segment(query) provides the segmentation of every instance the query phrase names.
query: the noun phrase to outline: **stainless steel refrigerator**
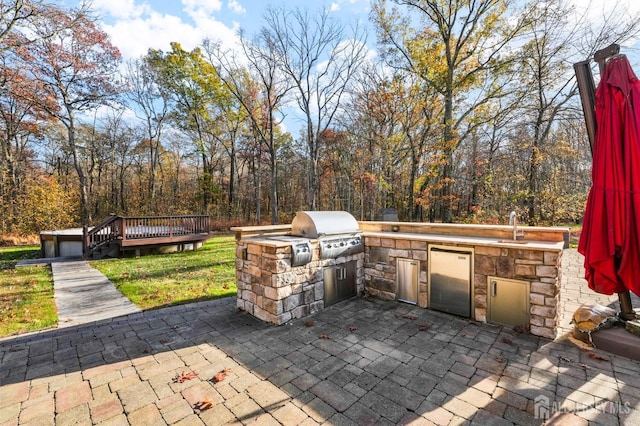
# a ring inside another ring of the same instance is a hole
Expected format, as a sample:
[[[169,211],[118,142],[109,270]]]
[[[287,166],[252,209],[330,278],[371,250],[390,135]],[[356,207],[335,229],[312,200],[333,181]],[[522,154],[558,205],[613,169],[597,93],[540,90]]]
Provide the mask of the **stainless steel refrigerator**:
[[[471,317],[471,303],[472,253],[431,247],[429,253],[429,286],[428,303],[430,308],[465,317]]]

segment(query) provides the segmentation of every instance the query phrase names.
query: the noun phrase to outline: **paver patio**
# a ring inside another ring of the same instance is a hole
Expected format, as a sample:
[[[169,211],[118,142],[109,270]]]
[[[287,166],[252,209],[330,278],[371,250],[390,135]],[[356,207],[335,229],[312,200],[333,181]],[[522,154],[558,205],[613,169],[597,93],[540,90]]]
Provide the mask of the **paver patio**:
[[[0,425],[31,424],[284,424],[476,424],[480,425],[543,424],[545,415],[562,424],[640,424],[640,362],[596,350],[587,350],[563,337],[552,341],[489,324],[482,324],[406,304],[359,297],[332,306],[315,315],[276,328],[237,310],[233,298],[149,311],[78,326],[0,340]],[[591,293],[581,278],[581,257],[573,250],[566,250],[563,269],[563,304],[565,315],[560,325],[569,332],[568,318],[578,304],[593,298],[607,305],[616,299]],[[192,372],[198,375],[188,380],[175,380]]]

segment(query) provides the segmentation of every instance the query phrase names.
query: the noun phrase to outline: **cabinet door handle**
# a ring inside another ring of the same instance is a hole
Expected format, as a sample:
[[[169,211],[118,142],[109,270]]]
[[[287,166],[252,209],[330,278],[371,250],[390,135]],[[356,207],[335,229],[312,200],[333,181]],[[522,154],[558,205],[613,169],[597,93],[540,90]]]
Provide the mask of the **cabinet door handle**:
[[[493,280],[492,282],[491,280],[491,295],[492,297],[496,297],[497,293],[497,281]]]

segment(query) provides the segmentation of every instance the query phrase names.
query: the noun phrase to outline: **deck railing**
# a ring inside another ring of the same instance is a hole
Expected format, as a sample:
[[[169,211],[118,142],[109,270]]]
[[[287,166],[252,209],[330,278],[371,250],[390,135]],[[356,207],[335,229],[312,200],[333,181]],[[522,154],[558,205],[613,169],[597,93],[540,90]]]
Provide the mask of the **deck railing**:
[[[209,235],[211,230],[210,217],[205,215],[162,216],[150,217],[125,217],[113,215],[90,230],[87,237],[87,251],[95,250],[101,246],[114,241],[119,241],[121,245],[125,245],[129,242],[133,243],[137,240],[168,239],[186,237],[193,235]]]
[[[112,215],[88,231],[85,252],[89,252],[120,238],[120,234],[119,230],[121,227],[119,224],[122,218],[116,215]]]

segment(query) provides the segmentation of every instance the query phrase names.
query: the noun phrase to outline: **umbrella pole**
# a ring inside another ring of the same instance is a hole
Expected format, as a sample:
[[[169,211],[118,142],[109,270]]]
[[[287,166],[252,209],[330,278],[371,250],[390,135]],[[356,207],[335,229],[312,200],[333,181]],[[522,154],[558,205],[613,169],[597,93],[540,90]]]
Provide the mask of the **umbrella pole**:
[[[590,61],[586,60],[574,64],[574,69],[576,76],[577,84],[585,118],[585,122],[592,155],[594,146],[596,129],[595,110],[595,85],[592,73],[589,65]],[[627,290],[623,292],[617,293],[620,305],[620,318],[625,321],[638,319],[631,302],[630,291]],[[617,44],[612,44],[603,49],[597,51],[594,56],[594,61],[598,63],[601,77],[603,75],[606,67],[606,60],[610,57],[618,54],[621,47]]]
[[[590,61],[586,60],[574,64],[574,69],[576,76],[577,85],[582,104],[586,127],[591,150],[593,152],[596,128],[595,109],[595,86],[593,76],[589,65]]]
[[[616,294],[618,295],[621,311],[619,315],[620,318],[625,321],[629,321],[633,320],[638,319],[638,317],[633,309],[631,301],[630,292],[631,291],[627,290]]]

